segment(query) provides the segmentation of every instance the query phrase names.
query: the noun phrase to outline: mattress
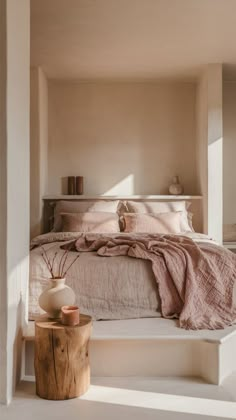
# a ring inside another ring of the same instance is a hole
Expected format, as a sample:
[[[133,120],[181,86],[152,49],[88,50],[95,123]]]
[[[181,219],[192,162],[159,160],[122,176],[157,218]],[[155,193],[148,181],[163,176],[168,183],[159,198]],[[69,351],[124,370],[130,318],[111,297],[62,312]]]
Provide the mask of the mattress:
[[[66,282],[74,291],[76,295],[76,304],[79,306],[82,313],[91,315],[94,320],[107,319],[107,320],[151,317],[161,317],[161,308],[158,287],[153,274],[150,261],[123,256],[109,257],[102,257],[93,252],[84,252],[72,266],[66,277]],[[33,249],[30,254],[29,308],[29,319],[32,320],[43,312],[39,307],[38,303],[38,299],[43,290],[48,284],[50,275],[42,258],[41,253],[40,245],[43,245],[49,256],[53,256],[55,252],[58,252],[55,262],[55,268],[60,256],[64,252],[61,248],[62,245],[75,238],[77,234],[55,233],[49,233],[36,238],[32,242]],[[205,235],[190,232],[185,235],[191,237],[194,241],[199,242],[212,241]],[[69,265],[75,257],[75,252],[69,252],[67,263]]]
[[[152,270],[150,262],[121,256],[117,257],[101,257],[92,252],[84,252],[70,269],[66,277],[66,282],[74,291],[76,295],[76,304],[79,306],[82,313],[91,315],[93,319],[120,319],[150,317],[156,317],[160,316],[160,301],[156,282]],[[33,319],[42,313],[38,305],[38,299],[43,290],[48,284],[49,273],[42,259],[40,248],[34,248],[30,254],[30,271],[29,294],[29,319]],[[44,245],[44,249],[51,255],[58,251],[57,259],[63,252],[60,247],[64,242],[56,242]],[[69,264],[75,257],[75,252],[69,252],[67,264]]]

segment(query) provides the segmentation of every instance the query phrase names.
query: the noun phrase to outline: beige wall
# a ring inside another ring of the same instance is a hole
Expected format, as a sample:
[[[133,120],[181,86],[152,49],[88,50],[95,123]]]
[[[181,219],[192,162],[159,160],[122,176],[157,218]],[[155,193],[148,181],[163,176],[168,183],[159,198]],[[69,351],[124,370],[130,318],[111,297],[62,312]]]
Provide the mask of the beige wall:
[[[48,164],[47,160],[48,148],[48,87],[47,80],[44,73],[41,68],[31,68],[30,73],[30,234],[31,238],[40,234],[42,227],[42,197],[47,192],[48,172]]]
[[[5,251],[1,251],[0,304],[1,315],[0,320],[0,402],[8,403],[11,399],[16,381],[19,377],[21,341],[21,328],[27,315],[25,309],[27,305],[29,238],[29,45],[30,33],[29,29],[30,11],[29,0],[0,0],[1,32],[1,66],[0,78],[3,89],[1,93],[1,183],[1,244]]]
[[[1,217],[0,230],[0,240],[2,245],[0,248],[0,402],[6,402],[7,374],[6,364],[7,360],[7,280],[7,250],[5,245],[7,240],[7,227],[6,223],[7,211],[7,187],[6,183],[7,177],[7,163],[6,159],[7,141],[6,106],[7,96],[6,82],[7,78],[6,57],[7,50],[6,41],[6,0],[0,0],[0,213]]]
[[[225,82],[224,85],[223,103],[224,107],[223,117],[224,125],[224,144],[223,151],[224,155],[223,164],[223,170],[224,200],[224,224],[232,224],[236,223],[236,179],[235,172],[236,150],[236,82]]]
[[[203,232],[206,233],[208,232],[208,164],[207,159],[208,137],[208,93],[207,95],[208,83],[207,72],[204,72],[199,79],[199,82],[197,87],[196,104],[196,138],[197,136],[196,145],[197,169],[198,191],[203,197],[202,203],[203,225]]]
[[[191,194],[197,193],[195,142],[195,85],[190,83],[100,83],[82,83],[49,81],[49,121],[48,192],[54,194],[62,193],[62,179],[70,175],[83,175],[85,179],[85,194],[158,194],[165,193],[173,175],[178,174],[185,188],[185,192]]]

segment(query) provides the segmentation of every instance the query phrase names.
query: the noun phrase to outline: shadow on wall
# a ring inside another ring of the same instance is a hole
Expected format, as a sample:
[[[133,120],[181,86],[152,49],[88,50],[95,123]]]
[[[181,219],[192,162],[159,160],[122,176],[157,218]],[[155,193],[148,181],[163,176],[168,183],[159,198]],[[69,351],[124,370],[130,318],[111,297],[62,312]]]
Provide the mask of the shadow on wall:
[[[14,343],[13,348],[13,384],[17,384],[20,382],[21,376],[21,371],[22,365],[21,367],[22,355],[22,340],[23,334],[21,322],[22,316],[22,314],[25,314],[28,318],[28,311],[24,304],[22,300],[22,298],[20,298],[18,305],[12,307],[9,311],[16,315],[16,325],[17,325]],[[13,387],[12,392],[14,393],[15,389]]]
[[[11,333],[8,339],[8,349],[13,349],[13,353],[8,352],[9,359],[8,360],[8,371],[12,376],[11,381],[8,377],[7,388],[7,398],[5,403],[9,403],[9,394],[14,394],[16,385],[20,382],[21,376],[21,367],[22,343],[23,329],[28,319],[28,298],[27,300],[28,292],[28,278],[29,256],[22,253],[14,262],[10,270],[8,278],[8,286],[11,291],[8,304],[8,331],[11,327]]]

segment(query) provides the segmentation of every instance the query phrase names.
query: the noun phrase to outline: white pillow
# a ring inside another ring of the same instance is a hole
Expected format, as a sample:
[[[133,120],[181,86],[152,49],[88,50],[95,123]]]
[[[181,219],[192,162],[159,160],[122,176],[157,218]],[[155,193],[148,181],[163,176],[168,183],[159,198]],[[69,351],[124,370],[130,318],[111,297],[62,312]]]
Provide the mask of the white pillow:
[[[100,212],[117,213],[119,204],[119,200],[115,200],[81,201],[72,201],[62,200],[57,202],[54,211],[54,221],[53,232],[60,232],[62,228],[62,222],[61,213],[75,213],[96,212]]]
[[[158,214],[159,213],[178,212],[182,212],[181,214],[180,227],[182,232],[194,231],[192,224],[192,214],[187,211],[191,204],[191,202],[185,201],[169,201],[157,202],[145,201],[141,202],[133,201],[126,201],[126,207],[129,213],[154,213]]]

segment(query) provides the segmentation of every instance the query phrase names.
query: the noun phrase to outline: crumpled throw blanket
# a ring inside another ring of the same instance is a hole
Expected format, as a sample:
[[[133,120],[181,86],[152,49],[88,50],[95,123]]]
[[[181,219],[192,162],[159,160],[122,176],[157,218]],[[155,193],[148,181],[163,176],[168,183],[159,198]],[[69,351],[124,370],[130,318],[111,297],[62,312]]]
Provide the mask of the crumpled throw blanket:
[[[236,255],[220,246],[208,243],[197,244],[192,240],[184,236],[168,235],[132,235],[127,236],[117,235],[84,234],[72,243],[67,244],[61,247],[81,252],[97,251],[98,255],[115,257],[120,255],[150,260],[160,294],[162,315],[165,318],[178,317],[180,327],[187,329],[220,329],[233,324],[236,318],[236,309],[233,304],[233,289],[236,277]]]

